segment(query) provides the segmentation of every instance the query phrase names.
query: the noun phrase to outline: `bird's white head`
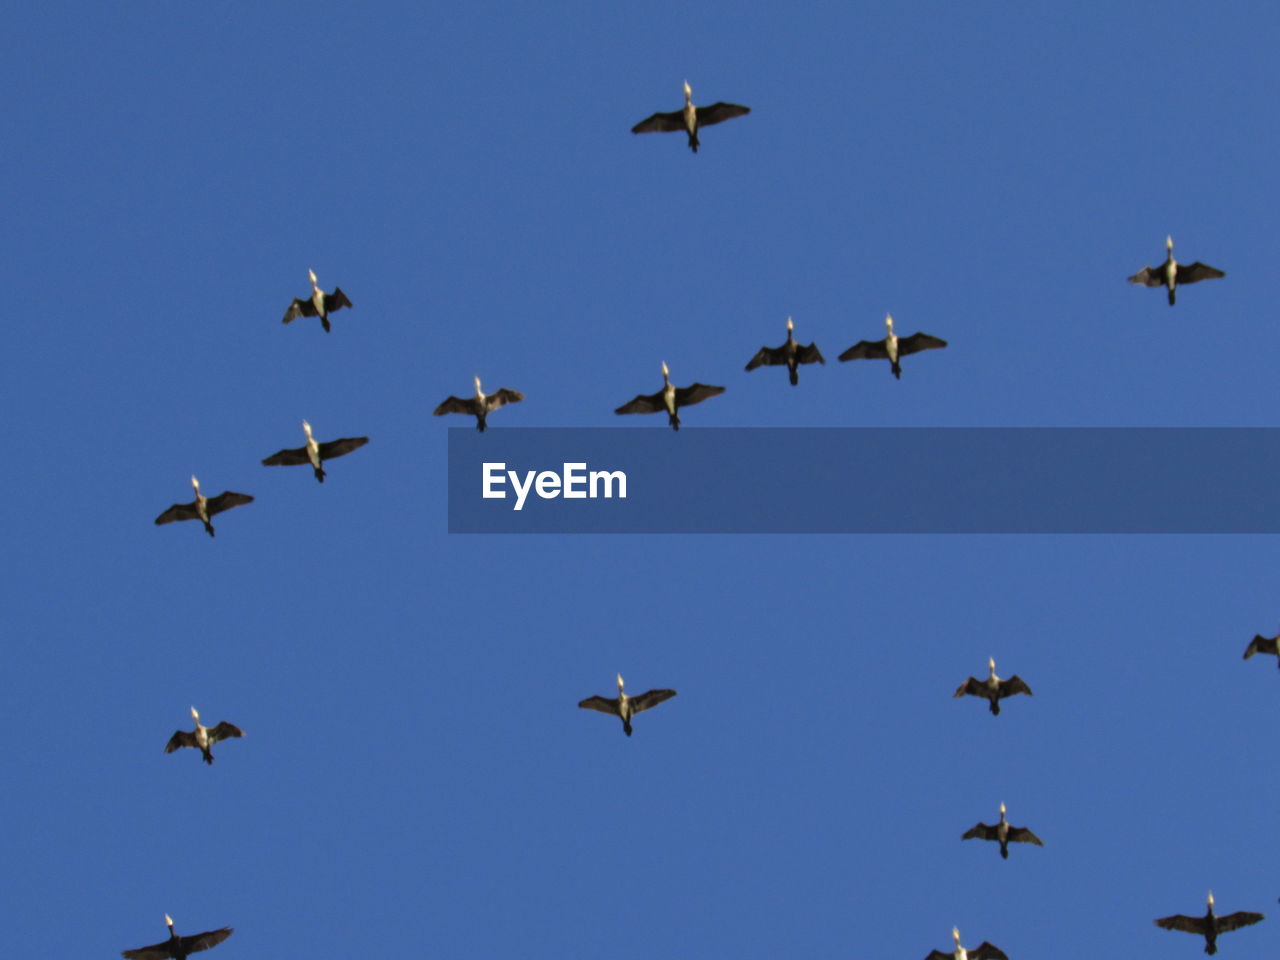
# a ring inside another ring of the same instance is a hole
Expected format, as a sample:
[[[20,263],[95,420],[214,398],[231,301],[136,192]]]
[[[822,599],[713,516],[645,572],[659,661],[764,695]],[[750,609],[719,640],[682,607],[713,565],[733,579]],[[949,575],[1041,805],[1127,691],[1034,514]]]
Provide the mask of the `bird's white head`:
[[[199,716],[198,712],[193,705],[190,709],[191,716],[197,723],[199,720]]]
[[[312,430],[310,425],[308,421],[302,420],[302,425],[304,432],[309,439],[312,435]]]
[[[989,668],[990,672],[994,675],[995,671],[995,662],[993,657],[989,657]]]
[[[1000,807],[1000,812],[1003,817],[1007,812],[1005,803],[1001,802]]]
[[[619,672],[616,679],[618,688],[620,692],[623,690],[624,682]]]
[[[1207,901],[1208,905],[1212,908],[1214,905],[1214,898],[1212,892],[1213,891],[1209,891]]]
[[[478,375],[473,377],[476,394],[478,397],[483,395],[481,388],[481,381]]]
[[[686,100],[690,100],[692,91],[690,86],[687,80],[685,80],[683,86],[685,96]]]
[[[1171,235],[1167,235],[1166,240],[1166,246],[1167,250],[1171,252],[1173,247],[1173,243]]]
[[[788,316],[787,321],[787,329],[789,333],[793,331],[794,325],[792,317]]]
[[[887,330],[889,334],[893,334],[893,319],[890,314],[886,314],[885,322]]]
[[[191,475],[191,483],[194,489],[198,494],[199,490],[199,482],[195,475]]]
[[[309,274],[310,280],[313,286],[314,287],[318,285],[318,281],[316,275],[313,270],[309,268]]]
[[[664,360],[661,365],[662,371],[664,378],[669,377],[669,370],[667,365]]]
[[[173,922],[170,916],[166,912],[165,917],[165,921],[167,926],[171,927],[173,926]]]
[[[958,946],[960,942],[960,935],[957,927],[953,927],[953,938]]]

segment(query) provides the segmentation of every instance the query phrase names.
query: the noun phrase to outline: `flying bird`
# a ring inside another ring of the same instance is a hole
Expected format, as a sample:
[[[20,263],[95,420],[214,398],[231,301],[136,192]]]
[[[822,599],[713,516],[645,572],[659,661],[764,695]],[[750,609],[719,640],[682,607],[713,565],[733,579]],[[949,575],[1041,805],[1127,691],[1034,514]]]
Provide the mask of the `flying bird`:
[[[483,432],[486,428],[486,419],[488,414],[508,403],[522,402],[525,396],[517,391],[501,387],[496,393],[487,395],[482,391],[480,379],[477,375],[474,379],[476,393],[474,397],[463,399],[452,395],[438,405],[433,412],[436,417],[450,413],[459,413],[473,415],[477,418],[477,430]]]
[[[243,731],[238,727],[226,721],[221,722],[212,728],[207,728],[200,723],[197,709],[192,705],[190,714],[195,722],[195,730],[191,732],[176,730],[163,751],[168,754],[185,747],[201,749],[204,762],[211,765],[215,760],[210,748],[214,744],[225,739],[243,737]]]
[[[997,824],[989,825],[980,822],[963,834],[962,839],[978,838],[989,841],[999,841],[1001,858],[1008,859],[1008,843],[1013,842],[1025,842],[1043,846],[1042,841],[1031,831],[1024,827],[1015,827],[1009,824],[1006,817],[1006,807],[1003,801],[1000,805],[1000,819]]]
[[[988,699],[991,713],[997,716],[1000,712],[999,700],[1017,694],[1033,695],[1031,689],[1016,674],[1004,681],[996,675],[994,658],[989,658],[989,675],[986,680],[980,681],[971,676],[957,688],[954,694],[955,698],[971,695]]]
[[[674,132],[684,130],[688,136],[688,146],[696,154],[699,144],[698,129],[748,114],[751,108],[729,103],[719,102],[707,107],[697,107],[693,104],[690,84],[685,80],[684,85],[685,105],[681,110],[667,113],[656,113],[634,126],[631,131],[636,134],[651,132]]]
[[[1173,257],[1173,242],[1171,236],[1166,236],[1166,260],[1158,267],[1144,267],[1142,271],[1128,278],[1128,282],[1153,287],[1167,286],[1168,292],[1168,303],[1172,307],[1176,301],[1176,287],[1206,279],[1221,278],[1225,276],[1224,272],[1197,261],[1188,265],[1179,264]]]
[[[213,515],[237,506],[253,502],[254,497],[246,494],[227,491],[213,498],[207,498],[201,492],[197,478],[193,475],[191,479],[196,498],[193,502],[185,504],[174,504],[154,520],[156,526],[172,522],[199,519],[203,524],[206,531],[211,537],[216,534],[210,519]]]
[[[323,443],[315,441],[309,424],[305,419],[302,423],[307,442],[302,448],[284,449],[261,461],[263,465],[300,465],[309,463],[313,467],[314,475],[319,482],[323,483],[326,473],[321,464],[325,460],[337,458],[363,446],[368,443],[369,437],[344,438]]]
[[[953,928],[953,936],[955,943],[955,948],[950,953],[935,949],[924,960],[1008,960],[1007,956],[1000,949],[985,941],[979,946],[971,950],[967,950],[961,946],[958,928]]]
[[[1205,938],[1205,952],[1211,955],[1217,952],[1216,939],[1219,934],[1257,923],[1264,919],[1264,914],[1242,911],[1220,917],[1215,914],[1213,894],[1210,890],[1207,900],[1207,914],[1202,917],[1191,917],[1180,914],[1154,920],[1155,924],[1163,929],[1176,930],[1201,935]]]
[[[681,422],[677,412],[679,408],[699,403],[708,398],[717,396],[725,392],[724,386],[710,386],[695,382],[687,387],[676,388],[670,383],[668,366],[663,361],[662,366],[664,386],[659,392],[649,395],[640,395],[615,410],[615,414],[649,414],[665,410],[668,414],[669,424],[674,430],[678,430]]]
[[[343,307],[351,308],[353,304],[338,286],[331,294],[325,293],[318,287],[317,279],[313,270],[309,270],[312,292],[309,298],[295,298],[283,316],[283,323],[288,324],[299,316],[310,317],[319,316],[325,332],[330,332],[331,328],[329,317],[331,313]]]
[[[1258,634],[1252,639],[1244,652],[1243,659],[1248,659],[1257,653],[1280,656],[1280,635],[1268,638]],[[1277,659],[1277,666],[1280,667],[1280,659]]]
[[[165,920],[169,930],[169,937],[166,941],[146,947],[122,951],[122,956],[128,960],[185,960],[191,954],[211,948],[223,942],[233,933],[233,928],[225,927],[191,936],[180,936],[176,934],[171,918],[166,913]]]
[[[908,337],[900,338],[895,334],[891,315],[886,315],[887,336],[881,340],[870,341],[862,340],[839,355],[839,361],[849,361],[857,359],[890,359],[893,376],[900,379],[901,375],[900,358],[912,354],[926,350],[944,348],[948,345],[947,341],[924,333],[918,332]]]
[[[625,695],[623,679],[620,674],[617,676],[618,698],[607,698],[600,696],[594,696],[580,701],[578,707],[586,709],[590,709],[620,717],[622,721],[625,734],[629,737],[632,733],[631,719],[635,714],[648,709],[675,696],[677,691],[669,689],[654,689],[633,697]]]
[[[798,385],[798,365],[814,363],[826,364],[815,343],[803,346],[796,341],[793,334],[794,324],[792,318],[787,317],[787,341],[778,348],[762,347],[745,367],[746,371],[751,371],[763,365],[784,365],[788,368],[791,386]]]

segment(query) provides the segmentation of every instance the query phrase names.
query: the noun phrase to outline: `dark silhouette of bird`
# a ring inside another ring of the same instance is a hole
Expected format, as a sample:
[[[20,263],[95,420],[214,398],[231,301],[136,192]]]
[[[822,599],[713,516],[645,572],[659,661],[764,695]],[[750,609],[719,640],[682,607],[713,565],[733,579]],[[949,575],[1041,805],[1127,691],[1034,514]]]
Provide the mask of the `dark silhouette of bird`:
[[[318,481],[323,483],[326,473],[322,466],[322,461],[340,457],[368,443],[369,437],[346,438],[320,443],[314,440],[309,423],[305,419],[302,423],[307,442],[302,448],[284,449],[261,461],[263,465],[295,465],[310,464]]]
[[[238,727],[228,722],[224,721],[211,728],[201,725],[196,707],[191,706],[191,715],[195,723],[195,730],[191,732],[176,730],[163,751],[168,754],[185,747],[196,748],[202,752],[204,762],[210,765],[215,761],[211,749],[212,745],[224,739],[243,737],[243,731]]]
[[[955,698],[971,695],[989,700],[990,710],[993,715],[998,715],[1000,711],[999,700],[1017,694],[1033,695],[1031,689],[1016,675],[1004,681],[996,675],[994,658],[989,658],[989,675],[986,680],[980,681],[971,676],[957,688],[954,694]]]
[[[777,348],[762,347],[745,367],[746,371],[751,371],[763,365],[784,365],[788,368],[791,386],[798,385],[798,365],[814,363],[826,364],[815,343],[803,346],[796,341],[793,334],[794,324],[792,318],[787,317],[787,341]]]
[[[1216,939],[1219,934],[1257,923],[1264,919],[1264,914],[1242,911],[1224,916],[1216,916],[1213,895],[1210,890],[1207,900],[1207,914],[1202,917],[1194,917],[1178,914],[1154,920],[1156,925],[1164,929],[1175,930],[1201,935],[1205,938],[1204,952],[1211,955],[1217,952]]]
[[[1128,282],[1153,287],[1166,286],[1168,291],[1168,305],[1173,306],[1176,301],[1176,286],[1193,283],[1206,279],[1221,278],[1225,276],[1224,272],[1197,261],[1188,265],[1179,264],[1173,257],[1173,242],[1170,235],[1166,240],[1166,260],[1158,267],[1144,267],[1142,271],[1128,278]]]
[[[300,316],[309,317],[318,316],[326,333],[332,330],[328,315],[343,307],[352,308],[352,303],[340,288],[336,287],[332,294],[324,293],[318,286],[314,271],[308,270],[312,287],[312,294],[307,298],[295,298],[283,316],[283,323],[288,324]]]
[[[688,146],[696,154],[699,144],[698,132],[701,128],[750,113],[750,108],[721,101],[707,107],[697,107],[693,104],[690,86],[686,80],[684,84],[685,104],[681,110],[667,113],[657,112],[631,128],[633,133],[686,131],[688,138]]]
[[[664,410],[668,413],[669,424],[674,430],[678,430],[681,420],[677,412],[679,408],[699,403],[708,398],[717,396],[725,392],[724,386],[710,386],[699,383],[695,383],[685,387],[677,388],[670,383],[668,366],[663,361],[662,368],[664,386],[658,393],[647,395],[640,395],[615,410],[615,414],[645,414],[656,413]]]
[[[625,735],[632,736],[631,720],[634,715],[655,706],[676,695],[676,691],[669,689],[654,689],[633,697],[624,694],[624,680],[619,673],[617,677],[618,695],[615,699],[595,696],[583,700],[578,703],[580,708],[590,709],[620,717],[622,721]]]
[[[128,960],[185,960],[191,954],[211,948],[223,942],[233,933],[233,928],[226,927],[190,936],[180,936],[176,934],[171,918],[166,913],[165,920],[169,930],[169,937],[166,941],[146,947],[122,951],[122,956]]]
[[[1280,667],[1280,635],[1268,638],[1259,634],[1254,637],[1247,646],[1243,656],[1246,660],[1258,653],[1278,655],[1277,666]]]
[[[963,834],[962,839],[977,838],[990,841],[997,841],[1000,845],[1000,853],[1003,858],[1008,859],[1008,843],[1013,842],[1024,842],[1042,846],[1042,841],[1031,831],[1024,827],[1015,827],[1009,824],[1006,817],[1006,805],[1001,802],[999,823],[988,825],[980,822]]]
[[[488,414],[506,404],[523,401],[524,395],[517,391],[501,387],[496,393],[487,395],[482,391],[480,379],[477,375],[474,379],[476,394],[472,397],[464,399],[452,395],[438,405],[433,412],[436,417],[450,413],[459,413],[473,415],[477,418],[477,430],[483,432],[486,428]]]
[[[953,928],[953,936],[955,943],[955,949],[950,952],[934,950],[924,960],[1008,960],[1007,956],[997,947],[985,941],[976,948],[967,950],[961,946],[958,928]]]
[[[944,348],[948,345],[947,341],[924,333],[918,332],[908,337],[900,338],[894,333],[892,315],[886,315],[887,336],[883,339],[871,341],[865,340],[859,342],[839,355],[839,361],[849,361],[857,359],[889,359],[894,377],[900,379],[901,375],[900,358],[926,350]]]
[[[254,497],[246,494],[226,491],[213,498],[207,498],[200,491],[198,479],[193,475],[191,479],[196,498],[193,502],[185,504],[174,504],[155,519],[155,525],[163,525],[171,522],[198,519],[202,522],[206,531],[211,537],[216,534],[210,518],[214,515],[237,506],[253,502]]]

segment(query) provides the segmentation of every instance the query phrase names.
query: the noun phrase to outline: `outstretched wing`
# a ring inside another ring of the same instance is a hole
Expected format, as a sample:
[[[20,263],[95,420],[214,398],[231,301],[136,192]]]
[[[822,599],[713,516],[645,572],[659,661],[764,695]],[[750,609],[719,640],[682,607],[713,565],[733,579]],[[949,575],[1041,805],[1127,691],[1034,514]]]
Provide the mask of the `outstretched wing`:
[[[957,688],[953,696],[959,698],[969,694],[977,696],[985,696],[985,685],[975,678],[971,676]]]
[[[699,403],[706,399],[723,394],[726,388],[722,386],[711,386],[695,382],[687,387],[677,388],[675,395],[675,402],[678,407],[689,406]]]
[[[198,747],[194,732],[190,732],[177,730],[168,742],[163,751],[167,754],[176,751],[177,749],[187,747],[194,748]]]
[[[899,356],[904,356],[931,349],[945,348],[948,344],[945,340],[923,333],[918,332],[908,337],[899,339]]]
[[[650,132],[671,132],[685,129],[682,110],[668,113],[656,113],[632,127],[632,132],[636,134]]]
[[[615,414],[644,414],[653,413],[665,410],[662,391],[649,395],[638,395],[632,400],[616,409]]]
[[[1007,955],[998,948],[986,941],[985,941],[976,948],[967,951],[967,955],[974,960],[1008,960]]]
[[[1180,285],[1192,283],[1205,279],[1221,278],[1225,276],[1224,272],[1198,261],[1188,265],[1179,265],[1176,272],[1176,283]]]
[[[1259,913],[1242,911],[1216,918],[1219,932],[1226,932],[1257,923],[1264,919],[1264,915]]]
[[[1154,920],[1157,926],[1165,929],[1181,931],[1203,935],[1207,929],[1205,919],[1201,917],[1194,917],[1179,914]]]
[[[182,948],[188,953],[200,952],[221,943],[232,934],[233,928],[225,927],[213,931],[209,931],[195,935],[181,937]]]
[[[1001,682],[998,689],[998,698],[1002,699],[1017,694],[1021,694],[1032,695],[1032,691],[1028,686],[1019,676],[1015,675]]]
[[[319,455],[322,460],[333,459],[344,455],[367,444],[369,440],[368,436],[355,438],[344,438],[319,444],[318,449]]]
[[[223,493],[207,501],[207,512],[211,516],[237,506],[253,502],[254,497],[246,494],[228,491],[224,491]]]
[[[723,102],[718,102],[707,107],[697,107],[696,112],[697,126],[702,127],[716,124],[726,120],[745,115],[751,111],[749,107]]]
[[[299,465],[309,463],[306,447],[291,449],[283,449],[261,461],[263,465]]]
[[[748,363],[745,368],[746,371],[751,371],[763,365],[781,365],[786,363],[786,357],[784,347],[770,348],[766,346],[761,348]]]
[[[1042,842],[1030,829],[1023,827],[1010,827],[1008,838],[1010,841],[1031,843],[1039,846],[1043,846]]]
[[[825,365],[825,361],[822,355],[816,346],[816,343],[812,343],[806,346],[799,346],[797,353],[797,362],[801,364],[819,363]]]
[[[997,826],[979,823],[962,834],[962,839],[978,838],[985,840],[997,840]]]
[[[167,939],[165,942],[141,948],[122,951],[122,956],[128,960],[164,960],[171,957],[170,943]]]
[[[182,521],[198,518],[198,513],[195,502],[184,504],[174,504],[155,519],[155,524],[160,525],[176,521]]]
[[[937,950],[933,950],[924,960],[953,960],[954,954]]]
[[[1280,636],[1269,638],[1256,634],[1244,652],[1243,659],[1248,659],[1256,653],[1273,654],[1277,654],[1278,650],[1278,642],[1280,642]]]
[[[288,324],[299,316],[310,317],[317,316],[317,312],[311,298],[304,299],[300,298],[295,298],[283,316],[283,323]]]
[[[209,730],[209,738],[211,743],[230,738],[239,738],[243,736],[243,731],[238,727],[228,722],[224,721]]]
[[[438,416],[451,413],[476,414],[475,398],[464,399],[451,395],[437,406],[432,414]]]
[[[352,303],[339,287],[335,287],[333,292],[324,294],[325,313],[330,313],[344,307],[353,307]]]
[[[838,361],[848,361],[858,359],[888,359],[888,353],[884,340],[873,341],[863,340],[848,349],[839,355]]]
[[[1150,287],[1157,287],[1165,284],[1164,267],[1159,267],[1155,268],[1148,266],[1141,271],[1128,278],[1128,282],[1143,285]]]
[[[525,397],[520,392],[506,388],[502,388],[494,393],[486,396],[486,403],[487,407],[490,412],[508,403],[513,403],[522,401]]]
[[[677,691],[669,689],[655,689],[630,698],[633,713],[641,712],[657,705],[675,696]]]
[[[619,707],[619,703],[617,699],[612,699],[599,696],[593,696],[579,702],[578,706],[585,709],[589,709],[616,716],[620,716]]]

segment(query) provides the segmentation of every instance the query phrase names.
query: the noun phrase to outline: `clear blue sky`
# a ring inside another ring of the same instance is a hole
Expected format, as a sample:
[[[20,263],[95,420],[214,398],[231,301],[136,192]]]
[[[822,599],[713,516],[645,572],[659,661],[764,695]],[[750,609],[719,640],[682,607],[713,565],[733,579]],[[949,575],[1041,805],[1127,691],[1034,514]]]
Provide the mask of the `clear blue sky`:
[[[161,939],[166,910],[184,933],[234,925],[218,957],[579,957],[620,951],[669,957],[924,956],[959,926],[967,945],[990,939],[1016,960],[1074,954],[1194,960],[1202,944],[1151,925],[1158,915],[1200,912],[1210,887],[1222,909],[1276,913],[1275,768],[1268,738],[1280,699],[1274,660],[1239,661],[1248,638],[1280,627],[1274,537],[471,537],[446,535],[446,424],[429,411],[478,376],[529,398],[493,416],[494,431],[530,426],[660,427],[660,418],[615,418],[612,408],[672,377],[727,385],[727,394],[688,411],[679,442],[697,444],[696,426],[1276,425],[1277,11],[1272,4],[799,4],[767,14],[727,3],[634,6],[143,2],[15,9],[0,38],[4,61],[4,518],[0,891],[8,956],[105,957]],[[698,102],[743,102],[752,115],[705,131],[696,157],[678,135],[631,136],[629,127],[656,110],[677,110],[686,77]],[[904,335],[920,329],[951,341],[949,349],[908,358],[896,383],[884,363],[836,364],[838,352],[881,331],[888,310]],[[304,416],[322,439],[368,433],[370,446],[332,464],[328,482],[257,461],[300,440]],[[219,518],[215,541],[191,523],[154,528],[152,518],[189,494],[189,474],[258,499]],[[1224,268],[1228,278],[1185,289],[1176,307],[1124,277],[1161,259],[1168,232],[1180,257]],[[670,685],[680,696],[637,720],[634,738],[575,702],[610,689],[619,670],[633,692]],[[781,343],[787,314],[829,359],[790,389],[783,370],[741,371],[759,345]],[[160,752],[191,706],[246,729],[207,769],[193,752]],[[982,703],[949,696],[991,656],[1035,689],[993,720]],[[354,301],[325,336],[315,321],[279,322],[311,269]],[[1001,861],[994,846],[958,838],[1001,803],[1046,841]],[[1275,952],[1275,916],[1222,942],[1226,958]]]

